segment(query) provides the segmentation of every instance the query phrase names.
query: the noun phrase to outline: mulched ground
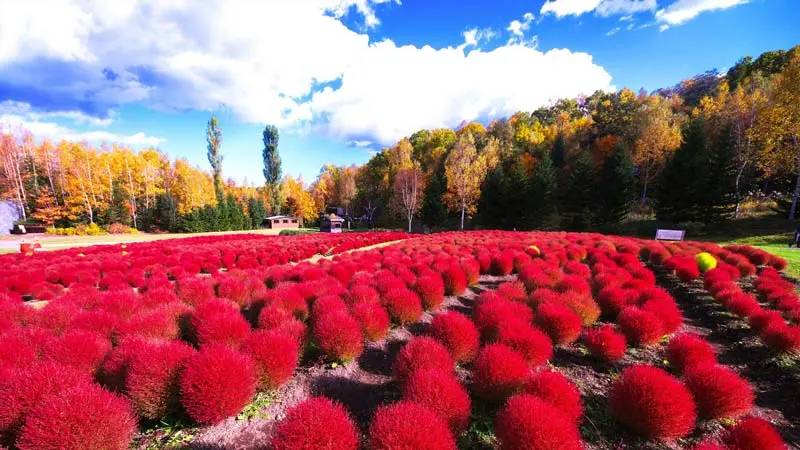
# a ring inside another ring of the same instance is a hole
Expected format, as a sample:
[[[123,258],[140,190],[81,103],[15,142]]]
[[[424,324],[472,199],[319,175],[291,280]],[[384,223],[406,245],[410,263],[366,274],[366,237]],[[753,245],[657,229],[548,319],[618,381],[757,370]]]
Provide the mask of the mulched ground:
[[[290,382],[274,395],[274,399],[260,411],[257,418],[241,421],[231,418],[215,426],[199,429],[185,429],[194,436],[189,443],[178,446],[205,450],[230,449],[265,449],[274,424],[283,417],[287,409],[313,395],[324,395],[344,403],[365,433],[376,407],[399,399],[399,389],[391,375],[392,362],[403,343],[415,335],[423,334],[433,315],[426,313],[421,322],[406,328],[393,329],[387,339],[367,345],[360,358],[344,366],[333,366],[318,356],[308,358]],[[720,362],[738,371],[753,383],[757,396],[754,414],[775,424],[792,448],[800,448],[800,366],[796,360],[775,357],[761,344],[744,322],[726,312],[707,295],[700,282],[684,283],[656,268],[652,268],[657,275],[659,283],[673,294],[686,317],[681,331],[691,331],[702,335],[718,348]],[[575,344],[557,349],[551,364],[554,369],[562,372],[578,385],[583,397],[585,413],[580,429],[588,449],[646,449],[659,450],[689,448],[701,439],[718,434],[724,429],[720,421],[701,422],[695,434],[673,443],[645,441],[622,430],[608,414],[607,394],[611,385],[623,369],[631,364],[645,363],[663,367],[665,342],[643,349],[630,349],[622,361],[610,366],[591,358],[583,346]],[[472,425],[459,439],[459,447],[465,449],[493,449],[492,420],[496,412],[496,406],[476,405],[473,412]],[[474,300],[483,290],[495,289],[500,282],[515,279],[511,277],[482,276],[479,284],[460,297],[447,297],[443,310],[451,309],[470,314]],[[165,444],[152,437],[140,440],[138,448],[160,448]],[[457,373],[466,386],[470,387],[470,370],[460,368]]]

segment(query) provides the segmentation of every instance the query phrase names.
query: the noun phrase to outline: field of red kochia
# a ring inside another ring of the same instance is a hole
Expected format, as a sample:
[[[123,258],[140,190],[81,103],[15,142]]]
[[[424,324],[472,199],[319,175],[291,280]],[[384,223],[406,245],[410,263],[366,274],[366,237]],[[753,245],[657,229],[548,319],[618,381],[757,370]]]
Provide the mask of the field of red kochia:
[[[147,427],[167,417],[182,417],[200,429],[233,420],[262,391],[278,396],[312,366],[325,370],[361,366],[364,352],[385,347],[390,340],[402,345],[391,357],[385,398],[363,420],[355,417],[346,400],[314,394],[290,401],[277,417],[264,418],[272,427],[258,449],[452,449],[459,448],[558,449],[667,446],[674,448],[749,450],[787,448],[778,427],[761,411],[755,387],[738,369],[721,363],[720,348],[690,327],[666,280],[697,287],[725,310],[726,320],[742,322],[770,353],[792,359],[800,352],[800,301],[794,283],[783,276],[786,261],[754,248],[694,242],[664,243],[596,234],[478,231],[420,235],[386,232],[270,237],[251,235],[191,238],[0,257],[0,445],[23,449],[122,449],[130,447]],[[566,367],[567,356],[606,378],[608,384],[595,387]],[[610,424],[600,429],[590,418],[599,403]],[[350,251],[382,243],[391,244],[361,251]],[[307,261],[317,253],[333,257]]]

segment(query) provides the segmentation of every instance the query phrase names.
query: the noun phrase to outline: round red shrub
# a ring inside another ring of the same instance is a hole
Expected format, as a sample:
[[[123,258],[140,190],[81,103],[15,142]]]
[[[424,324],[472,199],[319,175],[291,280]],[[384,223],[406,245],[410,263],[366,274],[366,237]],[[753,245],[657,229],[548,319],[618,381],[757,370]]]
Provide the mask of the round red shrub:
[[[422,275],[418,278],[415,287],[415,289],[421,299],[423,306],[426,310],[430,310],[438,308],[443,303],[445,294],[445,286],[441,276],[440,275],[432,273]]]
[[[379,292],[370,286],[362,284],[358,284],[351,287],[347,296],[350,300],[351,304],[355,305],[361,303],[374,303],[380,301]]]
[[[513,269],[513,254],[508,251],[501,251],[503,252],[498,252],[492,255],[490,269],[491,274],[501,276],[509,275]]]
[[[781,353],[800,353],[800,326],[790,326],[783,322],[773,322],[764,329],[760,335],[765,344],[774,350]]]
[[[663,334],[669,334],[673,333],[679,329],[683,322],[683,315],[675,302],[670,299],[664,299],[656,298],[647,301],[641,305],[641,310],[652,313],[658,317],[661,322]]]
[[[103,450],[128,449],[137,428],[137,423],[129,404],[123,399],[93,384],[80,384],[58,395],[49,396],[32,409],[21,431],[17,444],[20,450],[36,449],[41,450]]]
[[[37,358],[36,350],[21,333],[14,330],[0,336],[0,367],[7,368],[14,366],[25,366],[30,364]]]
[[[228,300],[215,299],[199,304],[190,315],[189,324],[192,336],[196,343],[201,346],[214,343],[219,343],[233,346],[237,346],[246,339],[250,332],[250,327],[236,305]]]
[[[181,402],[189,416],[199,424],[213,424],[238,413],[250,400],[254,394],[257,384],[256,371],[251,358],[229,347],[218,344],[211,344],[201,349],[187,360],[179,381]]]
[[[522,303],[510,301],[502,297],[491,291],[482,293],[474,310],[473,319],[483,339],[490,341],[496,340],[498,336],[501,326],[506,323],[514,321],[522,322],[526,324],[530,323],[532,319],[532,312],[528,306]]]
[[[399,288],[392,288],[384,294],[383,300],[385,306],[393,320],[399,324],[403,325],[417,322],[423,313],[421,301],[418,295],[405,287]]]
[[[762,419],[754,417],[749,417],[742,420],[736,425],[728,430],[723,437],[723,441],[728,450],[786,450],[787,446],[779,434],[771,424]]]
[[[175,410],[179,403],[178,398],[178,377],[184,363],[195,351],[186,344],[176,341],[170,342],[149,342],[145,345],[137,346],[129,355],[125,385],[125,390],[135,410],[143,417],[156,420]]]
[[[442,277],[445,285],[445,291],[446,295],[459,295],[463,294],[467,287],[468,283],[467,277],[464,271],[459,264],[453,263],[448,265],[442,273]]]
[[[477,353],[479,345],[479,333],[473,322],[466,316],[460,313],[452,311],[449,311],[444,313],[435,315],[432,320],[430,328],[431,334],[447,348],[455,361],[461,363],[469,362],[473,360]]]
[[[193,305],[198,304],[215,297],[215,281],[211,278],[193,277],[189,277],[180,280],[177,284],[177,289],[179,297],[185,302]]]
[[[471,411],[471,403],[469,395],[462,385],[457,380],[452,372],[434,368],[416,370],[410,376],[403,390],[404,399],[418,403],[425,406],[442,418],[449,426],[455,436],[465,430],[469,422]]]
[[[359,322],[344,310],[325,314],[313,321],[312,331],[316,344],[331,359],[344,362],[350,361],[358,357],[363,349],[363,338]]]
[[[751,385],[731,369],[717,365],[703,365],[688,368],[684,376],[684,383],[694,396],[699,416],[708,419],[735,418],[748,412],[753,407],[754,395]]]
[[[626,307],[619,315],[617,319],[617,323],[620,329],[630,343],[637,346],[645,346],[657,343],[664,334],[664,328],[662,322],[656,314],[641,309],[636,307]]]
[[[521,302],[527,302],[528,295],[524,285],[518,281],[511,281],[509,282],[504,282],[497,287],[496,292],[502,297],[512,301]]]
[[[510,398],[506,404],[499,412],[496,419],[495,433],[499,442],[499,448],[503,450],[514,450],[518,449],[533,450],[580,450],[584,448],[580,439],[580,434],[574,422],[552,405],[533,395],[525,394],[519,394]]]
[[[781,313],[777,311],[763,309],[760,311],[755,313],[748,317],[748,324],[755,332],[760,333],[770,325],[773,323],[783,323],[784,319]]]
[[[565,345],[576,341],[580,335],[582,325],[581,318],[571,309],[563,305],[551,303],[547,303],[538,305],[536,316],[536,323],[541,329],[547,333],[555,345]]]
[[[90,384],[92,380],[88,374],[75,368],[52,362],[38,362],[22,367],[9,368],[0,378],[0,435],[13,435],[22,425],[29,411],[47,397],[79,385]]]
[[[374,342],[383,339],[388,333],[390,322],[389,316],[385,309],[377,303],[363,302],[354,305],[352,309],[353,315],[359,322],[365,338],[369,341]]]
[[[744,318],[749,317],[761,309],[760,305],[754,296],[740,291],[739,293],[735,294],[725,303],[725,307],[731,312],[736,315]]]
[[[583,407],[580,392],[575,384],[559,372],[548,370],[543,370],[532,375],[525,386],[525,392],[534,395],[551,404],[561,411],[564,415],[577,424],[583,412]]]
[[[590,326],[596,322],[600,316],[601,312],[600,308],[589,293],[568,290],[562,294],[560,299],[563,304],[573,310],[580,318],[583,326]]]
[[[305,320],[308,316],[308,304],[299,284],[295,283],[280,283],[273,290],[267,291],[268,297],[272,299],[275,304],[280,307],[291,313],[299,320]]]
[[[623,425],[632,431],[647,438],[667,440],[685,436],[694,428],[696,416],[695,404],[690,393],[682,383],[663,370],[651,366],[640,365],[627,368],[611,388],[609,402],[611,414]]]
[[[501,401],[522,390],[530,374],[529,366],[521,355],[505,344],[491,344],[482,348],[475,360],[473,369],[474,387],[477,395],[484,399],[492,401]]]
[[[706,340],[695,334],[691,333],[682,333],[672,338],[669,343],[666,349],[666,358],[669,363],[677,372],[682,373],[687,369],[694,366],[716,364],[716,351]]]
[[[284,419],[276,425],[270,445],[271,450],[319,450],[328,449],[357,450],[359,445],[359,438],[357,430],[350,416],[342,405],[324,397],[313,397],[289,409]]]
[[[286,383],[292,376],[299,360],[299,348],[298,343],[293,337],[278,331],[256,331],[251,334],[242,346],[242,351],[250,356],[255,364],[259,388],[263,390],[274,390]]]
[[[586,332],[583,341],[591,354],[595,357],[603,360],[607,362],[615,362],[623,357],[627,348],[627,342],[624,335],[618,332],[613,325],[606,324],[598,328],[591,329]]]
[[[553,356],[553,347],[550,338],[543,332],[525,322],[517,320],[512,320],[501,325],[498,337],[498,342],[505,344],[523,356],[530,366],[538,366],[546,363]]]
[[[380,407],[376,412],[369,428],[369,449],[374,450],[397,450],[401,449],[436,450],[456,450],[455,442],[445,421],[425,406],[411,401],[401,401],[392,404]]]
[[[83,330],[72,330],[59,337],[46,343],[43,348],[43,358],[74,367],[80,370],[93,375],[97,370],[111,347],[109,340],[96,333]]]
[[[393,371],[396,377],[402,382],[406,381],[412,372],[425,368],[436,368],[444,370],[452,371],[454,366],[454,362],[446,348],[436,340],[430,337],[415,337],[408,342],[399,352],[393,364]]]

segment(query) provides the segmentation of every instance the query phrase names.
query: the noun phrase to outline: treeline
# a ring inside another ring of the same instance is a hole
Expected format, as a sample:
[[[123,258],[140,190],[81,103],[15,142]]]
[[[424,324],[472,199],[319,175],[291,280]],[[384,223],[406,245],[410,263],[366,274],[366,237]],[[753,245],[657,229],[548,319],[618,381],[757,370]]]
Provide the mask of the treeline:
[[[356,190],[347,203],[359,214],[372,217],[379,225],[424,225],[432,228],[470,226],[513,229],[546,228],[607,229],[631,217],[631,213],[675,223],[688,222],[716,223],[739,216],[742,202],[756,191],[770,196],[781,214],[794,220],[800,186],[800,53],[796,47],[788,51],[768,52],[755,59],[745,57],[725,74],[709,72],[650,94],[626,89],[611,93],[597,92],[585,98],[559,100],[552,106],[490,122],[489,126],[469,122],[455,129],[420,130],[377,154],[361,167],[353,168]],[[343,168],[326,167],[310,189],[318,204],[345,203],[336,184],[331,182]]]

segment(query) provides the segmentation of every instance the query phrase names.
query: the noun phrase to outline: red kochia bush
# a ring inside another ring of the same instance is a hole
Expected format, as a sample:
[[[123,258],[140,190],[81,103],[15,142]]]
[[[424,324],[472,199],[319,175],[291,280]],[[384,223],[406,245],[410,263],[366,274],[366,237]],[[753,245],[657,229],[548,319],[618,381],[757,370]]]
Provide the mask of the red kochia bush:
[[[553,347],[550,338],[543,332],[525,322],[514,320],[505,323],[501,325],[498,338],[498,342],[505,344],[521,354],[526,360],[530,366],[536,366],[544,364],[553,356]]]
[[[388,313],[377,303],[363,302],[354,305],[352,308],[353,316],[357,319],[361,326],[363,333],[367,340],[374,342],[384,338],[387,334],[390,326],[390,321]]]
[[[148,342],[140,346],[136,346],[129,356],[125,390],[135,409],[141,416],[150,419],[159,419],[175,409],[178,404],[178,377],[184,363],[195,351],[186,344],[176,341],[171,342],[157,343]]]
[[[493,401],[500,401],[520,391],[524,386],[530,374],[530,370],[526,361],[521,355],[505,344],[490,344],[481,349],[474,363],[473,371],[474,381],[474,387],[477,395],[485,399]]]
[[[250,400],[255,392],[257,381],[255,368],[251,358],[229,347],[218,344],[212,344],[203,348],[188,359],[179,381],[181,398],[181,402],[189,416],[195,421],[201,424],[213,424],[238,413]]]
[[[788,325],[784,322],[773,322],[766,327],[760,334],[761,339],[770,347],[777,352],[786,353],[800,353],[800,326],[792,326]]]
[[[574,422],[578,422],[583,412],[583,407],[579,390],[570,380],[560,373],[549,370],[544,370],[532,375],[525,387],[525,392],[534,395],[551,404],[561,411],[564,415]]]
[[[460,434],[468,426],[471,410],[471,403],[469,395],[462,385],[457,380],[452,372],[440,369],[433,368],[416,370],[412,373],[404,387],[403,391],[404,399],[422,404],[438,415],[447,422],[454,435]]]
[[[435,339],[428,337],[417,337],[412,339],[401,349],[396,358],[393,365],[393,371],[395,375],[401,382],[405,382],[413,371],[425,368],[436,368],[444,370],[452,371],[454,366],[454,362],[446,348]]]
[[[490,341],[497,339],[501,326],[506,323],[516,321],[530,323],[533,315],[529,307],[522,303],[512,301],[501,297],[494,292],[491,291],[482,293],[474,310],[474,321],[483,339]]]
[[[312,328],[315,341],[321,350],[331,359],[346,362],[357,358],[363,350],[363,339],[360,323],[345,310],[324,314],[315,320]]]
[[[621,312],[617,319],[617,323],[623,333],[632,345],[645,346],[656,343],[664,334],[663,324],[656,314],[646,311],[636,307],[628,307]]]
[[[219,343],[234,346],[238,345],[246,339],[250,331],[250,327],[236,305],[228,300],[220,299],[213,299],[205,302],[197,306],[191,314],[189,319],[190,333],[196,342],[201,346],[214,343]]]
[[[586,346],[592,355],[607,362],[614,362],[620,359],[624,356],[627,346],[625,336],[617,331],[613,325],[608,324],[594,329],[588,330],[585,335],[583,341]]]
[[[651,366],[637,365],[626,369],[612,387],[609,401],[611,414],[622,424],[634,432],[647,438],[668,440],[685,436],[694,428],[696,416],[695,404],[690,393],[678,380],[662,370]]]
[[[422,301],[423,307],[427,310],[436,309],[441,305],[444,299],[445,291],[445,287],[441,277],[435,273],[423,274],[418,278],[415,287],[416,292],[418,293]]]
[[[448,295],[461,295],[466,290],[468,283],[466,275],[460,265],[456,263],[452,263],[443,271],[442,276],[445,286],[445,293]]]
[[[129,404],[123,399],[93,384],[83,384],[72,388],[61,394],[47,397],[31,411],[17,441],[17,447],[21,450],[80,450],[122,450],[128,448],[137,428],[137,423]]]
[[[671,366],[677,371],[681,373],[688,368],[695,366],[712,364],[716,364],[716,353],[713,347],[705,340],[696,334],[688,333],[682,333],[672,338],[669,343],[666,350],[666,357]]]
[[[544,331],[548,334],[555,345],[563,345],[571,343],[578,339],[582,326],[581,318],[569,308],[558,304],[547,303],[539,305],[537,309],[536,320],[536,324]]]
[[[77,368],[90,374],[95,374],[105,356],[111,348],[110,341],[99,334],[82,330],[71,330],[60,337],[47,343],[44,347],[43,351],[45,358]]]
[[[714,365],[702,365],[688,368],[684,377],[684,382],[693,395],[697,405],[698,413],[701,417],[710,419],[735,418],[746,413],[752,408],[754,397],[752,388],[748,382],[730,369],[722,366]]]
[[[28,366],[8,369],[0,378],[0,436],[14,433],[22,424],[29,411],[47,397],[61,392],[72,387],[91,383],[91,377],[86,373],[75,368],[52,362],[38,362]]]
[[[496,292],[502,297],[514,301],[523,303],[527,301],[528,295],[524,285],[518,281],[513,281],[500,284],[496,290]]]
[[[359,441],[358,433],[354,424],[343,406],[324,397],[313,397],[289,409],[284,419],[276,425],[272,438],[270,448],[274,450],[319,450],[328,449],[357,450]]]
[[[499,443],[499,448],[505,450],[579,450],[583,449],[579,432],[575,423],[554,406],[533,395],[525,394],[521,394],[511,397],[506,404],[497,414],[495,430]]]
[[[632,289],[628,289],[617,286],[609,286],[602,289],[597,296],[597,301],[601,308],[604,315],[614,320],[620,312],[626,307],[635,303],[638,297],[638,292]]]
[[[250,335],[243,345],[242,351],[251,356],[255,364],[259,387],[263,390],[273,390],[281,386],[289,380],[297,366],[299,358],[299,346],[297,341],[287,334],[276,331],[257,331]]]
[[[723,437],[723,441],[729,450],[784,450],[788,448],[780,435],[768,422],[762,419],[753,417],[749,417],[744,419],[727,431]]]
[[[356,305],[360,303],[372,303],[380,301],[379,293],[371,286],[360,284],[358,284],[351,287],[347,296],[351,303],[351,304]]]
[[[455,361],[461,363],[472,361],[477,353],[479,345],[479,333],[473,322],[466,316],[460,313],[452,311],[434,315],[430,328],[431,334],[447,348]]]
[[[676,303],[672,299],[654,298],[643,303],[640,309],[654,314],[658,317],[662,325],[662,333],[669,334],[673,333],[679,329],[683,322],[683,316]]]
[[[369,428],[369,449],[374,450],[396,450],[400,449],[439,450],[456,450],[455,442],[444,420],[423,405],[409,401],[401,401],[392,404],[380,407],[376,412]]]
[[[418,321],[423,312],[422,305],[419,296],[412,291],[404,287],[393,288],[386,292],[383,299],[386,308],[394,321],[402,325],[412,323]]]

